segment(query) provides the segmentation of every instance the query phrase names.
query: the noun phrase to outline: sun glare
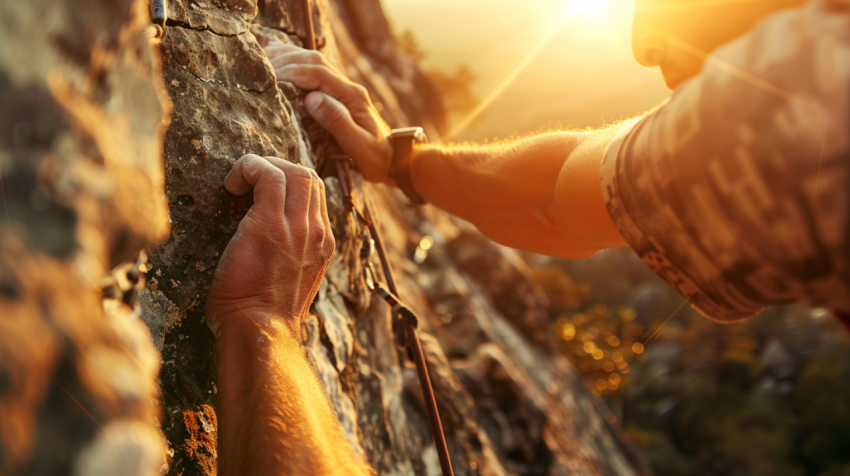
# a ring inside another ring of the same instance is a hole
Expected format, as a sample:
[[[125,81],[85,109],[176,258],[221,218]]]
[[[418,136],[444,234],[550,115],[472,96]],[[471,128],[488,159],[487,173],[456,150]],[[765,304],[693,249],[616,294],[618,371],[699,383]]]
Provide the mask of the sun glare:
[[[568,0],[565,4],[562,10],[561,15],[563,19],[566,19],[578,16],[586,18],[593,18],[597,19],[603,17],[608,7],[609,0]]]
[[[553,21],[540,40],[533,48],[529,48],[524,58],[514,68],[507,77],[498,84],[495,89],[455,126],[449,133],[449,137],[455,137],[469,126],[495,101],[502,95],[555,37],[567,24],[573,24],[571,30],[574,32],[585,27],[596,32],[603,31],[601,27],[607,24],[611,24],[612,17],[609,13],[617,12],[620,8],[611,6],[629,0],[567,0],[562,6],[560,14],[552,15]],[[558,2],[553,6],[557,8]]]

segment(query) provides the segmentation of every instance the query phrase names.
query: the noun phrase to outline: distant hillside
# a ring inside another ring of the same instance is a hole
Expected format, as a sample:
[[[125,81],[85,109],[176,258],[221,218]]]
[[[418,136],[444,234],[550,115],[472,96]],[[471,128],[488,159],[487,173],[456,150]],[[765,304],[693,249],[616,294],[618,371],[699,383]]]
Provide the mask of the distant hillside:
[[[670,95],[657,71],[639,66],[632,57],[630,49],[632,1],[614,0],[604,18],[572,18],[512,85],[504,92],[460,138],[471,140],[501,138],[551,127],[594,127],[624,117],[636,115],[653,107]],[[560,17],[564,0],[541,0],[532,2],[516,0],[440,0],[426,3],[407,0],[382,0],[396,32],[411,30],[426,55],[424,66],[452,70],[463,64],[467,65],[479,76],[472,89],[479,98],[485,98],[514,69]]]

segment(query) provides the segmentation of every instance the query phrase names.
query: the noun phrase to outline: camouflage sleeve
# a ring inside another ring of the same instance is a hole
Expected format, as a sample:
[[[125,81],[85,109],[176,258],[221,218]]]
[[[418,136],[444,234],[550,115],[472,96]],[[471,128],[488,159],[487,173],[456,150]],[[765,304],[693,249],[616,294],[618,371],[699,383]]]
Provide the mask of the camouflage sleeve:
[[[768,17],[748,34],[712,53],[701,74],[677,88],[671,101],[644,118],[624,127],[609,147],[602,165],[602,188],[609,213],[626,241],[655,272],[680,292],[701,312],[714,320],[733,321],[755,315],[767,305],[799,300],[841,312],[850,312],[850,233],[848,180],[850,169],[850,9],[835,6],[835,1],[820,0]]]

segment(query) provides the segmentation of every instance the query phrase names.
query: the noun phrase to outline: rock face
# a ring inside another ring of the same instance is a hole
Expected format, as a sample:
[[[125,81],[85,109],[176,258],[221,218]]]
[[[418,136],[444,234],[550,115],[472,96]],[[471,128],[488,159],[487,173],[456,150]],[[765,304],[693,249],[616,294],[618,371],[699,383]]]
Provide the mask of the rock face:
[[[221,182],[236,160],[244,154],[274,155],[313,168],[335,149],[328,135],[304,114],[301,90],[277,81],[257,39],[271,37],[298,44],[307,36],[301,0],[172,0],[161,44],[161,74],[140,33],[149,22],[147,1],[34,0],[30,2],[0,1],[0,122],[0,164],[9,216],[0,219],[0,474],[150,475],[216,475],[217,432],[214,340],[203,319],[205,298],[219,257],[251,201],[226,194]],[[514,252],[492,244],[467,225],[430,207],[411,208],[398,192],[355,179],[356,200],[368,201],[381,229],[404,300],[419,312],[422,340],[457,475],[629,475],[635,472],[612,427],[567,361],[552,354],[545,299]],[[380,474],[440,474],[414,368],[395,345],[388,306],[370,294],[362,278],[362,229],[345,207],[337,179],[327,177],[328,205],[338,249],[302,331],[307,357],[317,372],[354,450]],[[318,47],[345,74],[366,87],[391,126],[423,125],[434,140],[446,126],[439,98],[414,62],[398,53],[378,0],[310,0]],[[100,301],[99,279],[142,247],[151,251],[137,316],[117,300]],[[167,444],[161,452],[157,421]],[[162,357],[157,387],[153,376]]]
[[[334,146],[301,109],[302,93],[286,83],[277,84],[254,35],[300,44],[306,34],[300,1],[196,2],[176,1],[162,44],[164,80],[175,109],[165,141],[166,191],[173,221],[171,239],[152,253],[148,287],[142,302],[146,321],[160,338],[163,361],[161,377],[165,415],[163,430],[170,444],[170,474],[208,474],[215,457],[213,421],[216,394],[212,337],[203,320],[203,302],[218,258],[248,205],[222,191],[222,180],[236,159],[245,153],[278,156],[314,168]],[[529,279],[518,257],[433,209],[412,209],[393,191],[358,182],[356,196],[368,200],[384,234],[405,299],[422,314],[423,339],[457,474],[632,474],[631,467],[612,440],[591,399],[566,362],[546,352],[551,346],[544,296]],[[388,306],[370,296],[361,277],[361,229],[345,208],[336,178],[327,178],[328,202],[339,248],[302,332],[309,360],[318,373],[354,449],[381,474],[434,474],[439,469],[415,374],[394,345]],[[444,116],[429,84],[413,61],[398,54],[378,1],[344,1],[312,3],[318,47],[340,70],[367,87],[390,125],[424,124],[432,138],[439,138]],[[425,235],[435,244],[419,266],[410,259]]]

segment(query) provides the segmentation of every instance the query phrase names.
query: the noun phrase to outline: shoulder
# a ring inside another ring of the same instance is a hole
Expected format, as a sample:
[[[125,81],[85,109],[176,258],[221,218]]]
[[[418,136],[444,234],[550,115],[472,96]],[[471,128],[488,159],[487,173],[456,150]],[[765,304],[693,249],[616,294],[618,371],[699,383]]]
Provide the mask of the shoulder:
[[[798,8],[781,11],[769,16],[756,25],[750,32],[719,48],[707,56],[702,73],[697,79],[710,87],[755,87],[766,93],[788,93],[792,94],[829,93],[845,85],[850,73],[850,0],[813,0]]]
[[[670,101],[623,132],[610,145],[602,168],[603,192],[609,212],[621,234],[647,264],[709,316],[727,321],[753,314],[766,304],[799,300],[837,309],[850,309],[850,289],[841,274],[850,267],[850,232],[842,224],[850,222],[847,212],[850,141],[850,9],[836,8],[824,0],[820,0],[768,17],[747,34],[708,56],[702,73],[678,87]]]

